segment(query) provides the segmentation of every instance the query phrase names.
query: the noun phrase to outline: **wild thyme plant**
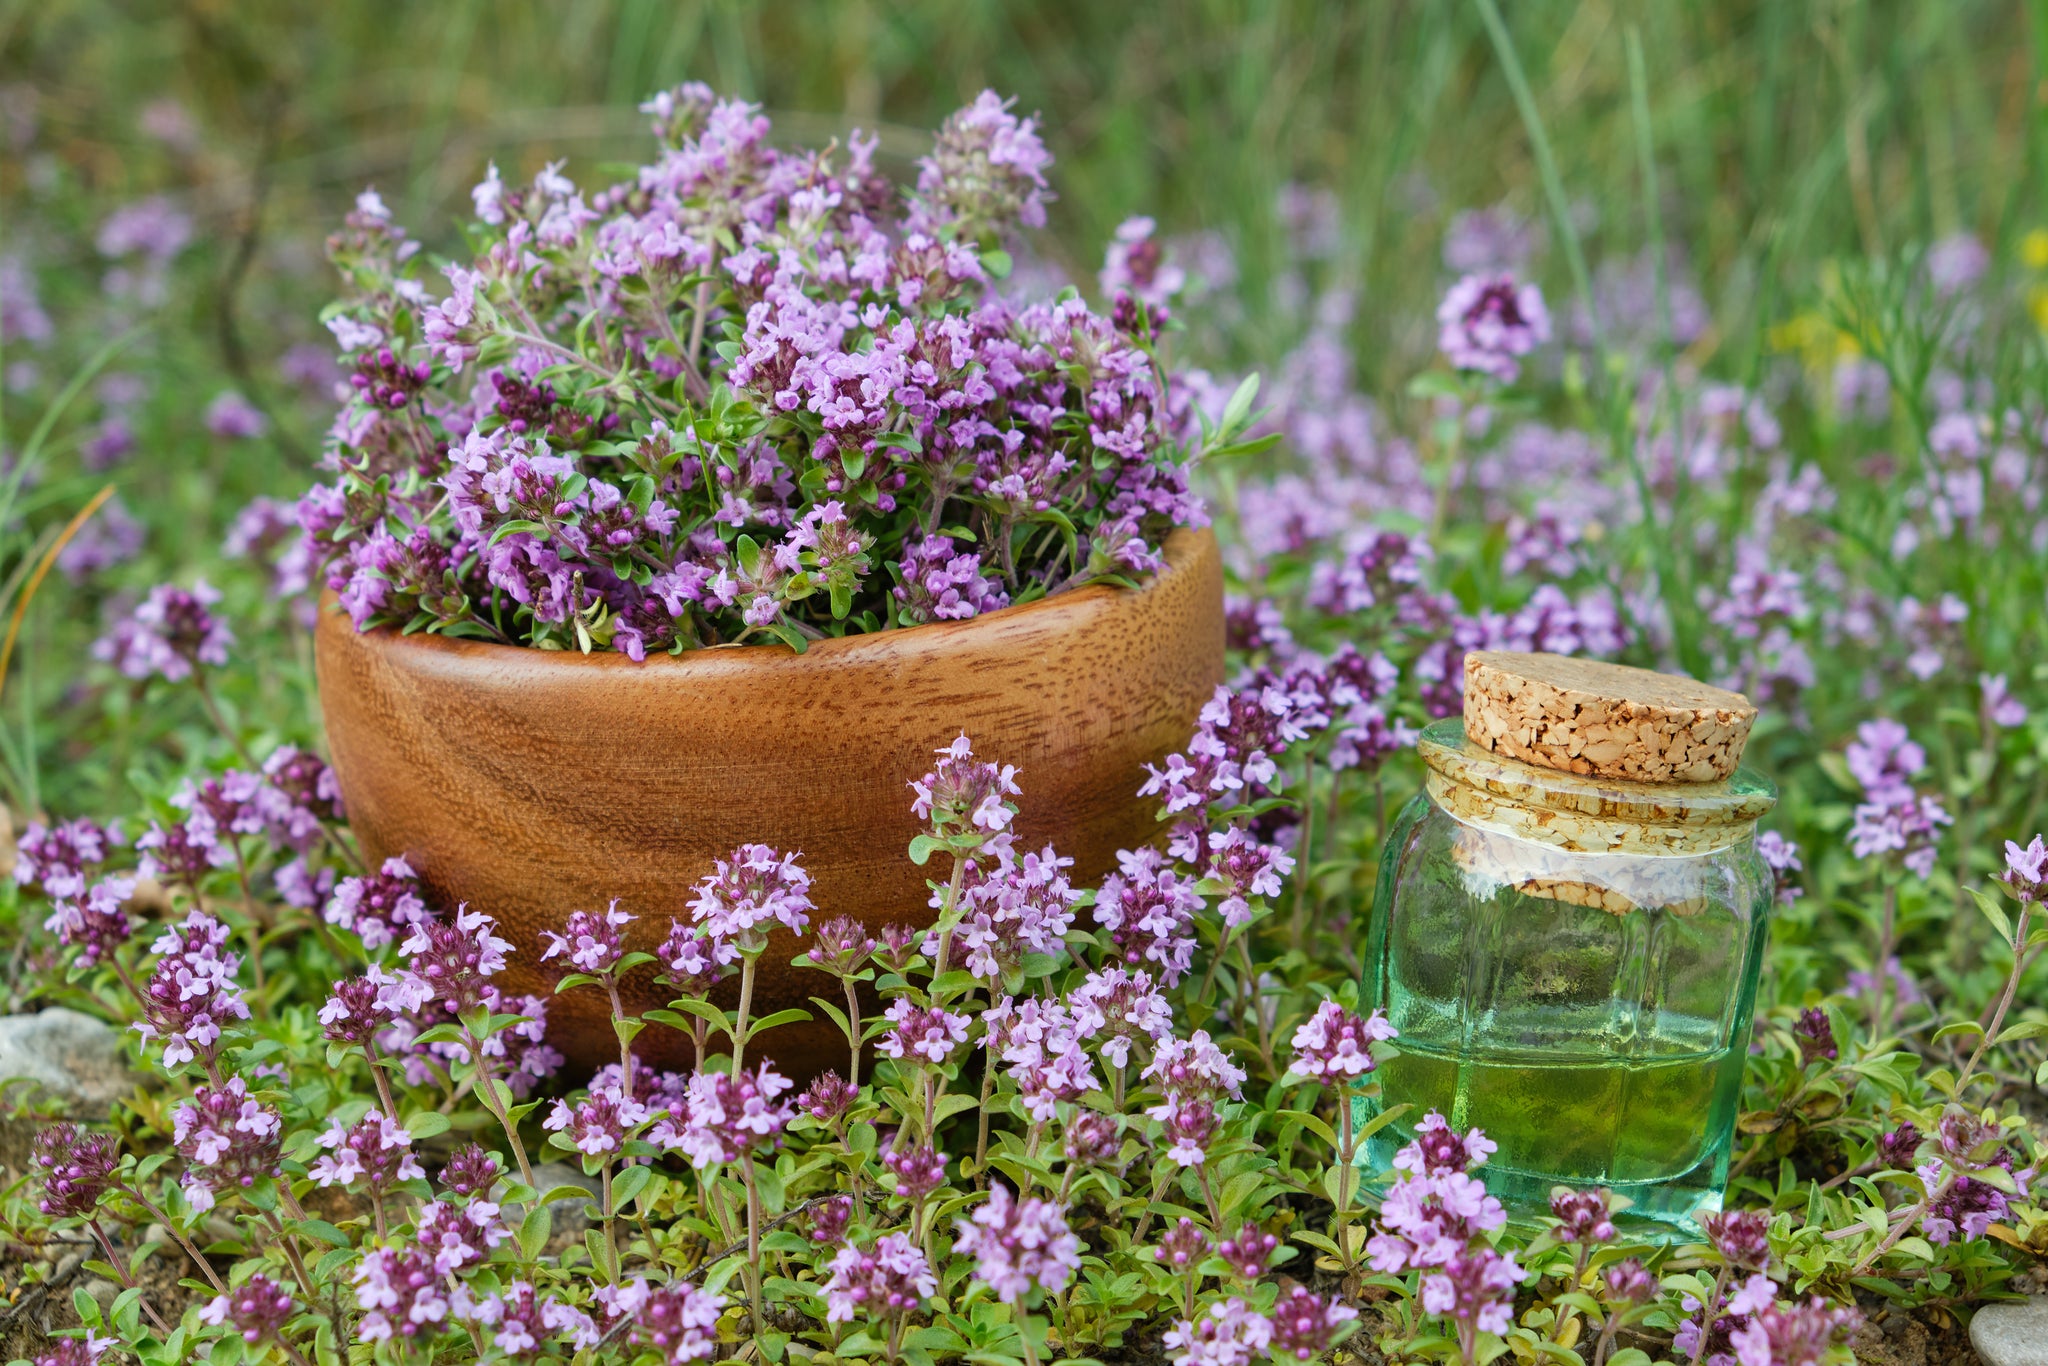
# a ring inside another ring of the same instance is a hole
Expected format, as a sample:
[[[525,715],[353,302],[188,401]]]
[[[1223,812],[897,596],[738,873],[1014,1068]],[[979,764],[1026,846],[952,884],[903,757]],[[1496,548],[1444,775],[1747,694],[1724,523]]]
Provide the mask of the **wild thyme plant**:
[[[362,866],[324,764],[237,711],[257,672],[255,601],[325,557],[358,615],[568,647],[689,644],[910,623],[897,566],[922,556],[936,479],[959,476],[936,515],[950,577],[917,588],[958,616],[1085,572],[1127,481],[1182,491],[1172,455],[1152,475],[1078,425],[1098,375],[1066,356],[1039,377],[1073,421],[985,420],[1076,461],[1074,539],[1014,508],[1015,588],[988,556],[1006,517],[897,396],[854,456],[804,390],[784,409],[735,379],[758,300],[720,263],[702,297],[661,264],[599,283],[601,223],[646,223],[660,186],[585,205],[552,172],[531,190],[485,186],[469,293],[409,296],[396,227],[368,200],[338,246],[364,296],[334,318],[357,364],[335,443],[341,480],[307,506],[355,510],[307,543],[256,507],[237,540],[263,567],[116,605],[102,656],[140,702],[218,727],[123,826],[38,819],[18,839],[18,939],[43,999],[122,1021],[155,1079],[103,1124],[46,1124],[33,1172],[0,1212],[24,1246],[88,1242],[117,1294],[44,1359],[382,1360],[1015,1360],[1169,1355],[1180,1366],[1333,1358],[1750,1366],[1838,1359],[1884,1315],[1939,1324],[2040,1280],[2043,1049],[2040,633],[2043,441],[2026,301],[2043,280],[1962,242],[1845,268],[1799,303],[1749,369],[1711,352],[1700,293],[1662,257],[1615,254],[1579,298],[1543,294],[1537,236],[1504,208],[1457,218],[1443,247],[1445,302],[1405,394],[1369,399],[1350,370],[1351,294],[1311,188],[1278,205],[1302,326],[1255,416],[1248,386],[1190,369],[1148,395],[1147,441],[1213,428],[1204,475],[1231,564],[1231,674],[1184,745],[1132,781],[1161,811],[1160,837],[1091,878],[1012,833],[1033,779],[962,736],[902,798],[926,827],[904,854],[929,874],[929,923],[866,928],[817,903],[794,852],[743,845],[663,906],[567,907],[549,957],[610,1006],[621,1057],[591,1078],[564,1075],[541,998],[506,996],[490,908],[432,906],[405,858]],[[1750,751],[1787,794],[1760,846],[1780,890],[1726,1209],[1690,1247],[1629,1244],[1609,1192],[1566,1189],[1518,1222],[1483,1192],[1487,1135],[1423,1115],[1389,1186],[1360,1188],[1358,1100],[1398,1040],[1358,993],[1359,953],[1389,811],[1413,789],[1416,726],[1458,709],[1461,654],[1472,648],[1540,648],[1687,669],[1747,690],[1765,709]],[[1073,309],[1075,338],[1106,335],[1156,387],[1159,348],[1201,339],[1205,248],[1133,219],[1104,263],[1105,314]],[[819,1010],[846,1035],[846,1070],[790,1080],[747,993],[772,921],[797,933]],[[606,565],[576,547],[607,516],[735,584],[794,547],[773,592],[696,600],[645,629],[655,565]],[[486,531],[452,530],[457,491],[427,482],[475,436],[492,464],[519,440],[560,499],[529,518],[475,496]],[[1004,307],[973,280],[957,300],[864,300],[834,354],[863,365],[889,335]],[[731,106],[720,121],[742,166],[843,195],[823,231],[845,234],[851,164],[769,152]],[[1037,185],[974,174],[1012,197],[980,216],[922,186],[904,213],[957,214],[947,248],[989,262]],[[614,994],[622,916],[667,922],[654,970],[675,990],[669,1009],[631,1017]],[[778,488],[760,441],[875,489]],[[1025,156],[1024,125],[993,101],[947,131]],[[663,1028],[691,1041],[689,1073],[651,1069],[631,1046]],[[844,570],[860,586],[844,617],[789,585]],[[521,571],[557,556],[523,598],[488,577],[494,535]],[[703,151],[711,113],[694,94],[657,111]],[[813,511],[819,538],[860,535],[866,570],[794,540]],[[657,420],[692,454],[665,470],[634,465]],[[665,541],[646,519],[658,499],[716,538]],[[671,338],[639,289],[666,280]],[[795,190],[757,227],[787,236]],[[656,166],[704,168],[679,142]],[[1139,524],[1148,550],[1176,516]]]

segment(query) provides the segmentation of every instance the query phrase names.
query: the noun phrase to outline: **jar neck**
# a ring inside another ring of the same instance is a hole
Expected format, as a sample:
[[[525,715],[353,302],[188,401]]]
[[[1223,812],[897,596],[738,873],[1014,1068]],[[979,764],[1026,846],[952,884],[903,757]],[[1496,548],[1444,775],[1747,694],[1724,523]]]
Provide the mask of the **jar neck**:
[[[1453,717],[1433,724],[1423,731],[1417,749],[1428,768],[1426,790],[1434,804],[1467,825],[1577,853],[1693,856],[1731,847],[1752,838],[1757,820],[1776,803],[1772,783],[1745,768],[1726,781],[1698,784],[1653,784],[1595,777],[1545,768],[1504,757],[1466,742],[1461,719]]]
[[[1430,770],[1424,786],[1432,802],[1459,821],[1495,833],[1532,841],[1570,852],[1684,856],[1709,854],[1752,839],[1757,823],[1753,820],[1703,825],[1647,823],[1527,805]]]

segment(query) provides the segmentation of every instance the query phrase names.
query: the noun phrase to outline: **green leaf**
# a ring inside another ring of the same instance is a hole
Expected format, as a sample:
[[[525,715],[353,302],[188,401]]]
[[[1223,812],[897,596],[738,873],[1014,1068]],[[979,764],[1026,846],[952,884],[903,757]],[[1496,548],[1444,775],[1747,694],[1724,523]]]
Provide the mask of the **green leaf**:
[[[657,1174],[650,1166],[634,1166],[624,1169],[612,1182],[612,1213],[616,1213],[634,1200],[649,1184]]]
[[[2029,1021],[2009,1026],[2002,1030],[1993,1043],[2002,1045],[2009,1042],[2040,1038],[2048,1038],[2048,1021]]]
[[[734,549],[735,558],[746,575],[751,579],[759,579],[758,573],[761,557],[761,547],[750,535],[742,533],[737,539]]]
[[[765,1016],[749,1025],[746,1035],[750,1039],[762,1032],[787,1024],[807,1022],[813,1018],[809,1011],[793,1007]]]
[[[543,1204],[530,1209],[522,1222],[518,1236],[522,1259],[528,1262],[537,1261],[551,1235],[551,1211]]]
[[[2003,942],[2009,947],[2014,943],[2014,930],[2007,913],[1997,898],[1976,887],[1970,887],[1969,891],[1980,910],[1996,931]]]
[[[587,985],[602,985],[602,979],[586,973],[572,973],[564,976],[557,981],[554,994],[559,994],[577,987]]]
[[[1932,1042],[1939,1042],[1948,1037],[1967,1036],[1977,1038],[1983,1037],[1984,1032],[1982,1027],[1974,1021],[1956,1021],[1943,1026],[1933,1034]]]
[[[1000,249],[992,249],[980,253],[980,261],[986,274],[992,279],[1000,280],[1008,277],[1013,268],[1013,262],[1009,253]]]
[[[421,1111],[405,1120],[403,1126],[414,1140],[424,1140],[447,1132],[451,1127],[450,1117],[437,1111]]]
[[[806,637],[789,622],[779,619],[765,626],[766,632],[789,646],[793,652],[800,655],[806,653],[809,643]]]
[[[1249,419],[1251,407],[1259,391],[1260,381],[1258,374],[1252,373],[1240,382],[1227,404],[1218,427],[1218,434],[1227,439],[1243,429]]]
[[[914,837],[908,846],[908,857],[915,866],[923,867],[929,860],[932,853],[945,847],[943,843],[928,835],[921,834]]]

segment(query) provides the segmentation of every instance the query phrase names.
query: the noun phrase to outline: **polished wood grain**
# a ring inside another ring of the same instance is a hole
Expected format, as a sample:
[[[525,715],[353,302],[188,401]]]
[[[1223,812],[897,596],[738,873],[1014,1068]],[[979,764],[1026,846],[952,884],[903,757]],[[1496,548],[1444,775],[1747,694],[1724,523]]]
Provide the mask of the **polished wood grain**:
[[[317,626],[317,668],[330,748],[352,827],[370,858],[405,855],[441,904],[466,903],[494,914],[517,949],[503,987],[550,997],[548,1038],[580,1068],[617,1058],[602,991],[583,987],[552,999],[556,962],[541,964],[542,932],[615,897],[640,920],[628,927],[630,947],[654,949],[716,858],[749,840],[803,853],[820,918],[851,914],[873,930],[889,922],[929,923],[927,875],[904,856],[917,830],[908,783],[930,767],[934,751],[965,731],[980,756],[1020,768],[1019,845],[1054,844],[1088,880],[1113,867],[1115,851],[1156,837],[1155,803],[1136,799],[1143,766],[1184,745],[1224,670],[1220,555],[1210,532],[1180,531],[1167,544],[1168,569],[1139,591],[1094,586],[975,619],[817,643],[800,656],[779,645],[707,650],[634,662],[615,654],[575,655],[381,630],[359,635],[330,601]],[[755,1006],[761,1014],[839,993],[824,973],[790,967],[798,942],[780,929],[762,961]],[[773,1031],[757,1044],[798,1078],[846,1059],[837,1027],[822,1019]],[[642,1035],[662,1065],[687,1064],[687,1045],[671,1030]],[[629,980],[632,1009],[667,1004],[644,968]]]

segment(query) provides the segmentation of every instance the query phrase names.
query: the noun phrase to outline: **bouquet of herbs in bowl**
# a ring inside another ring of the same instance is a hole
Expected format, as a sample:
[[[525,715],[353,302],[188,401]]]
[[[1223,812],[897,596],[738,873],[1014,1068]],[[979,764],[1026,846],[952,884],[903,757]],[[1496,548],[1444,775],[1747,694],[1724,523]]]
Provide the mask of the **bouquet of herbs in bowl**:
[[[326,456],[337,477],[304,498],[299,515],[343,605],[359,629],[387,625],[554,650],[611,648],[633,657],[774,638],[799,651],[818,639],[972,616],[1091,582],[1132,581],[1160,569],[1166,534],[1208,521],[1188,477],[1195,456],[1248,448],[1249,385],[1209,424],[1193,383],[1178,382],[1160,361],[1167,311],[1126,290],[1106,317],[1069,290],[1031,302],[1005,291],[1017,231],[1044,223],[1049,157],[1034,124],[989,91],[946,121],[908,190],[876,169],[877,139],[854,133],[843,148],[781,150],[757,109],[688,84],[648,102],[663,150],[631,180],[586,192],[552,165],[522,188],[491,172],[474,191],[473,259],[445,265],[446,296],[427,291],[421,253],[373,191],[362,195],[329,249],[350,290],[324,317],[345,352],[352,394],[332,425]]]

